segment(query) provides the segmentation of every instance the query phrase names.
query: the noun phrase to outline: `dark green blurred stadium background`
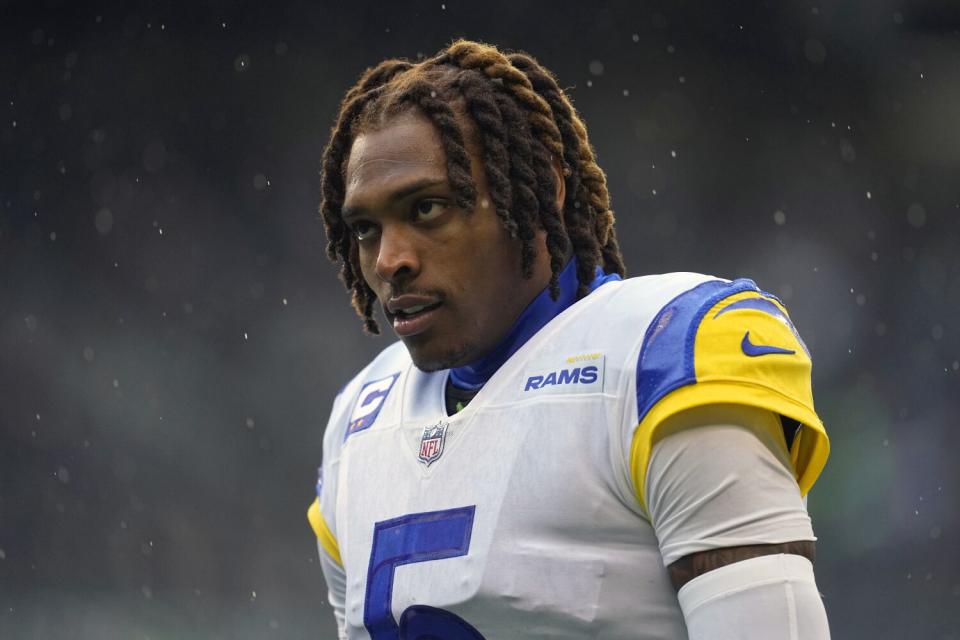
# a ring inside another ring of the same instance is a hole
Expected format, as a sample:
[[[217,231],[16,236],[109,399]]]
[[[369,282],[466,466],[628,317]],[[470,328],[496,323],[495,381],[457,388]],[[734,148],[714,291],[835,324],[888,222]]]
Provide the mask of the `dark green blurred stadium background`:
[[[818,578],[836,638],[960,638],[960,424],[960,4],[947,0],[911,3],[888,0],[756,2],[509,3],[407,2],[188,4],[146,0],[118,5],[48,1],[0,4],[0,633],[3,639],[328,638],[334,634],[305,508],[311,502],[327,408],[340,385],[391,339],[366,339],[324,254],[324,235],[317,218],[319,157],[340,96],[364,68],[388,56],[418,57],[461,35],[530,51],[559,75],[585,119],[612,189],[622,245],[632,274],[686,270],[749,278],[784,299],[813,354],[816,405],[832,436],[833,455],[808,504],[819,536]]]

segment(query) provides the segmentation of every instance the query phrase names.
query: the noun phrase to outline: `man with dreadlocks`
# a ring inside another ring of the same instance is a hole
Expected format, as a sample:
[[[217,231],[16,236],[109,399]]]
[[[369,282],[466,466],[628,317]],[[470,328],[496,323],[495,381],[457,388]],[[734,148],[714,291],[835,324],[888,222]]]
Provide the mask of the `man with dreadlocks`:
[[[421,63],[390,59],[366,71],[346,95],[323,158],[321,212],[333,259],[368,332],[377,333],[376,301],[400,338],[350,381],[335,399],[325,438],[317,499],[308,511],[341,637],[383,639],[580,638],[817,639],[830,637],[811,565],[815,541],[803,499],[825,464],[829,442],[811,401],[809,354],[779,301],[746,279],[729,281],[687,272],[625,279],[605,181],[580,118],[550,72],[525,53],[507,53],[477,42],[458,41]]]

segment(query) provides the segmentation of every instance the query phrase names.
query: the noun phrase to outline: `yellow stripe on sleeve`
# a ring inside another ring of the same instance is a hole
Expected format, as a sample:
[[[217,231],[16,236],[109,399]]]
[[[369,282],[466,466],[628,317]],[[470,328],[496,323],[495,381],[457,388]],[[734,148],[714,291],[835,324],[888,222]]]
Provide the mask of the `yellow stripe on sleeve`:
[[[829,454],[829,441],[823,424],[811,409],[787,396],[769,388],[751,384],[745,381],[730,381],[715,380],[700,382],[677,389],[661,400],[648,412],[634,433],[631,448],[630,465],[637,496],[646,511],[645,495],[646,473],[653,447],[660,437],[659,428],[667,418],[681,411],[706,405],[736,403],[768,410],[798,421],[803,427],[794,439],[790,453],[795,475],[802,495],[806,495],[823,469]]]
[[[327,553],[338,565],[343,566],[338,543],[335,537],[328,526],[320,510],[319,499],[317,497],[307,510],[307,518],[322,547]]]

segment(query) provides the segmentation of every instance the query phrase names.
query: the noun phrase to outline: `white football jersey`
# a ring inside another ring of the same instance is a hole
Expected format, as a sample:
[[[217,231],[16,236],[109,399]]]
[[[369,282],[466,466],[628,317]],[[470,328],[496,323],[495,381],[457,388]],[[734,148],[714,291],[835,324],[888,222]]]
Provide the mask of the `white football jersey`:
[[[309,515],[324,550],[345,572],[344,618],[349,638],[627,638],[674,639],[687,637],[683,617],[642,498],[645,470],[657,425],[671,414],[700,405],[724,402],[758,406],[792,418],[804,426],[788,446],[800,488],[808,490],[826,459],[826,437],[811,404],[809,357],[779,301],[759,291],[749,280],[725,281],[687,272],[606,283],[556,316],[511,356],[460,413],[447,416],[444,393],[449,371],[425,373],[414,367],[402,342],[387,348],[339,393],[326,431],[319,498]]]

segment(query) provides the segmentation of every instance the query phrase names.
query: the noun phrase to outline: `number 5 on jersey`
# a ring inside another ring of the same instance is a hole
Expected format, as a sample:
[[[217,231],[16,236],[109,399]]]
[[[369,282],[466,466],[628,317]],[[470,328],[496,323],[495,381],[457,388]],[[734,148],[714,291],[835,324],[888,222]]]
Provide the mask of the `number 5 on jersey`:
[[[424,640],[440,638],[444,640],[483,640],[483,636],[471,625],[451,612],[424,605],[413,605],[404,610],[398,623],[392,615],[391,604],[395,568],[401,565],[458,557],[468,554],[475,510],[475,505],[448,510],[411,514],[375,523],[367,580],[364,608],[364,625],[373,640]]]

